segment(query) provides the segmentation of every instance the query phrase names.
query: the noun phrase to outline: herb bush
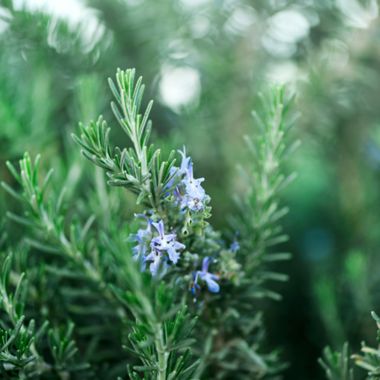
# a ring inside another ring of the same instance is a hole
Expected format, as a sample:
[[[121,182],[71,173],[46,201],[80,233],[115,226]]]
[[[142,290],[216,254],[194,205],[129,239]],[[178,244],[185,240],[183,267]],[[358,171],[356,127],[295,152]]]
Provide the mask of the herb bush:
[[[122,215],[113,210],[106,223],[88,208],[77,210],[78,205],[86,205],[87,197],[70,205],[65,202],[65,187],[55,192],[53,169],[44,173],[40,166],[40,156],[33,159],[26,152],[18,167],[8,162],[8,167],[16,183],[15,187],[3,182],[3,187],[18,203],[17,210],[10,210],[7,215],[13,221],[22,225],[25,237],[4,257],[1,286],[2,327],[1,372],[3,377],[12,379],[27,378],[97,378],[101,379],[124,378],[141,379],[247,378],[275,376],[283,367],[277,351],[262,347],[265,341],[261,301],[265,298],[279,299],[279,295],[269,289],[268,280],[286,280],[285,275],[271,271],[271,263],[288,258],[289,254],[276,252],[275,246],[286,240],[280,222],[288,210],[279,204],[278,193],[294,177],[283,174],[282,164],[296,144],[287,145],[287,134],[292,122],[288,115],[291,103],[283,88],[276,88],[263,99],[263,112],[254,118],[259,133],[245,138],[250,155],[250,166],[242,166],[240,171],[245,187],[244,197],[234,199],[237,213],[227,217],[224,231],[216,230],[208,221],[211,214],[211,200],[205,189],[207,181],[196,177],[196,167],[185,149],[170,152],[166,157],[149,142],[152,127],[149,118],[152,101],[142,110],[144,86],[141,78],[136,78],[134,68],[116,73],[116,83],[108,80],[115,100],[111,105],[115,117],[130,141],[128,148],[112,147],[110,140],[110,128],[102,117],[86,126],[81,125],[79,133],[73,136],[85,158],[105,171],[108,185],[121,187],[134,194],[139,212]],[[108,190],[104,190],[102,202],[109,203]]]
[[[276,1],[251,3],[242,0],[205,4],[187,8],[177,5],[186,1],[84,1],[99,17],[101,26],[94,41],[86,41],[64,21],[16,6],[17,1],[4,0],[0,6],[0,141],[2,145],[1,166],[3,192],[0,199],[1,217],[0,348],[0,379],[293,379],[321,379],[324,369],[328,380],[380,379],[380,357],[368,311],[378,306],[378,193],[379,143],[378,8],[375,1],[349,2]],[[127,63],[138,68],[150,84],[149,97],[158,97],[156,84],[164,79],[167,69],[190,67],[201,75],[201,92],[192,104],[177,110],[160,101],[153,106],[142,99],[143,85],[133,70],[120,71],[110,85],[115,104],[105,110],[108,69]],[[289,12],[309,20],[307,33],[293,44],[272,33],[276,18]],[[280,68],[290,68],[296,72],[297,105],[282,87],[256,97],[257,89],[268,87],[269,77]],[[99,111],[110,121],[112,112],[122,127],[109,130],[103,118],[88,123]],[[201,14],[212,26],[203,38],[194,27]],[[256,18],[254,25],[236,23],[234,7],[246,15],[245,21]],[[347,340],[340,352],[326,347],[317,367],[317,358],[326,343],[338,348]],[[290,137],[287,132],[295,121],[293,107],[302,112]],[[299,136],[303,141],[301,152],[293,155]],[[85,121],[70,139],[76,120]],[[290,188],[285,187],[294,178],[293,169],[300,175]],[[276,47],[288,55],[277,57]],[[258,110],[251,120],[249,108]],[[360,338],[366,340],[358,354]],[[364,14],[366,21],[355,29]],[[281,226],[292,238],[287,241]],[[152,139],[161,150],[149,145]],[[289,205],[291,214],[283,219]],[[150,114],[155,126],[151,131]]]

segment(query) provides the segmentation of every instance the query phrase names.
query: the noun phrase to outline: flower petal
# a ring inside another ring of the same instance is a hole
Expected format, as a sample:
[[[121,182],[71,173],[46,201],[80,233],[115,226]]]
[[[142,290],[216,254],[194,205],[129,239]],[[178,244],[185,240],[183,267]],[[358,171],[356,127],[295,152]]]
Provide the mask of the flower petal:
[[[208,272],[208,269],[211,259],[210,257],[205,257],[202,262],[202,272]]]
[[[207,284],[208,290],[213,293],[218,293],[220,291],[220,287],[219,284],[210,277],[207,277],[205,280]]]
[[[157,255],[156,255],[153,261],[150,265],[150,270],[153,276],[156,276],[158,272],[160,264],[161,258],[161,256]]]
[[[163,237],[164,233],[164,225],[162,220],[161,220],[157,223],[152,223],[153,225],[156,229],[161,237]]]
[[[167,251],[170,261],[174,263],[172,264],[176,264],[178,261],[180,255],[179,252],[176,251],[174,247],[168,247]]]

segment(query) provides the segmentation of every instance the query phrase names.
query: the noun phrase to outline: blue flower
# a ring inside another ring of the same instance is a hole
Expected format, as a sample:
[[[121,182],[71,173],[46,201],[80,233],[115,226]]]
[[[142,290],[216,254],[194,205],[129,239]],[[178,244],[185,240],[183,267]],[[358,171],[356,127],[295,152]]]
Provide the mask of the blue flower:
[[[193,175],[193,167],[191,164],[188,169],[185,177],[182,182],[184,186],[185,193],[182,197],[181,203],[181,207],[190,209],[192,211],[203,211],[207,197],[206,193],[201,184],[204,180],[204,178],[195,179]]]
[[[230,247],[230,251],[234,253],[235,253],[240,249],[240,245],[238,241],[236,240],[235,240],[231,243]]]
[[[160,267],[166,267],[168,260],[174,264],[178,262],[181,250],[185,249],[185,245],[176,241],[176,233],[165,234],[164,228],[164,224],[162,220],[156,223],[144,215],[136,215],[136,217],[142,217],[146,220],[147,226],[138,230],[136,234],[132,235],[131,240],[137,242],[136,246],[133,247],[133,258],[141,262],[141,270],[145,271],[146,263],[150,262],[149,268],[153,276],[157,274]]]
[[[157,223],[152,223],[153,227],[157,230],[158,236],[152,238],[150,244],[151,252],[145,257],[145,261],[151,262],[150,266],[150,270],[153,275],[156,275],[160,266],[161,262],[166,263],[167,257],[174,265],[178,262],[180,254],[179,251],[185,249],[185,245],[177,241],[175,233],[165,234],[164,228],[164,224],[162,220]],[[164,256],[166,252],[167,256]]]
[[[219,276],[216,275],[209,272],[208,273],[208,269],[211,259],[210,257],[206,257],[203,259],[202,266],[202,270],[200,271],[196,271],[194,277],[194,282],[191,290],[192,290],[193,294],[195,294],[196,289],[199,289],[200,287],[198,284],[198,280],[200,280],[206,283],[208,290],[213,293],[217,293],[220,291],[220,287],[218,283],[215,281],[219,280]]]
[[[182,159],[180,167],[173,166],[170,170],[170,179],[165,187],[169,189],[174,185],[175,181],[178,177],[181,178],[185,175],[189,166],[192,165],[191,160],[191,158],[186,156],[186,151],[185,147],[183,147],[183,151],[179,150],[177,151],[181,154],[182,158]]]
[[[142,217],[146,220],[147,226],[145,229],[141,228],[137,231],[137,233],[133,235],[131,240],[137,242],[137,244],[133,249],[133,256],[136,260],[140,260],[144,258],[146,255],[148,251],[149,242],[151,241],[152,237],[152,229],[151,227],[152,223],[150,219],[144,215],[143,214],[135,215],[137,217]]]
[[[178,152],[182,155],[182,159],[180,167],[172,167],[171,172],[173,179],[169,182],[168,186],[172,186],[175,177],[179,176],[181,179],[173,193],[175,198],[180,205],[181,209],[188,209],[192,211],[201,211],[205,208],[205,204],[209,198],[201,185],[204,180],[204,178],[195,179],[193,173],[193,164],[191,158],[187,156],[185,148],[183,150]]]
[[[188,156],[186,156],[186,149],[187,148],[183,147],[183,151],[179,150],[178,152],[181,154],[182,158],[181,165],[179,169],[178,170],[178,174],[181,175],[186,175],[187,172],[190,167],[192,168],[192,161],[190,157]]]
[[[149,267],[150,271],[153,276],[156,276],[160,267],[162,261],[163,261],[163,263],[166,267],[166,262],[161,259],[163,259],[163,256],[161,252],[155,251],[151,251],[150,254],[145,257],[145,261],[151,262],[150,266]]]

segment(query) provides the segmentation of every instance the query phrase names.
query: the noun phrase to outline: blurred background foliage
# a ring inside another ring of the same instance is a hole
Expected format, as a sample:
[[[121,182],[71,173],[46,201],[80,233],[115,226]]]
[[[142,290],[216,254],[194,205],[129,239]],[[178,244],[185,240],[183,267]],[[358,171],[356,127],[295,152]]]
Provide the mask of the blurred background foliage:
[[[281,346],[284,359],[290,363],[285,379],[320,379],[324,376],[316,361],[326,343],[338,348],[348,339],[354,351],[359,349],[360,339],[373,343],[373,326],[369,310],[380,311],[380,284],[378,267],[380,260],[380,24],[377,0],[111,0],[53,1],[32,1],[0,0],[0,174],[9,184],[11,180],[5,168],[5,160],[17,161],[26,150],[32,154],[41,153],[45,167],[53,167],[58,174],[57,187],[65,186],[72,201],[81,194],[96,214],[101,213],[106,224],[112,209],[122,213],[128,211],[128,196],[115,190],[105,204],[101,201],[104,184],[98,172],[80,158],[69,135],[76,130],[78,121],[87,122],[101,113],[110,121],[108,106],[110,97],[105,78],[114,75],[116,68],[135,67],[148,85],[148,97],[155,99],[153,118],[155,140],[165,151],[186,144],[196,163],[198,175],[206,177],[205,187],[213,200],[213,222],[222,228],[234,206],[227,190],[240,191],[236,163],[244,159],[243,136],[252,125],[251,110],[260,106],[256,95],[274,82],[285,82],[297,95],[297,106],[300,116],[293,134],[303,142],[301,148],[288,164],[290,169],[298,172],[298,178],[283,195],[291,209],[286,228],[292,239],[283,248],[293,253],[293,259],[280,268],[290,274],[290,281],[277,288],[284,296],[283,302],[267,304],[268,335],[272,345]],[[5,213],[5,197],[2,192],[0,200],[1,215]],[[9,233],[17,237],[20,232],[14,226]],[[124,139],[116,127],[112,129],[117,138]]]

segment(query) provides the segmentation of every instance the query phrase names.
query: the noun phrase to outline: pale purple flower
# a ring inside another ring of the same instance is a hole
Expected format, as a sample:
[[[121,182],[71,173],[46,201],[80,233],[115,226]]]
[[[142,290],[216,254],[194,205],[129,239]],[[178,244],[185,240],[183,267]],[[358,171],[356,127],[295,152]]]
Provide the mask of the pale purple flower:
[[[149,255],[145,257],[145,261],[151,262],[150,266],[149,267],[150,271],[153,276],[156,276],[160,267],[163,257],[161,252],[155,251],[151,251]]]
[[[151,247],[153,251],[166,252],[169,258],[172,263],[176,264],[179,258],[179,254],[178,250],[183,250],[185,247],[185,245],[176,241],[176,234],[174,233],[169,234],[165,234],[164,229],[164,224],[162,220],[157,223],[153,223],[153,225],[157,231],[159,235],[153,238],[151,242]]]
[[[147,225],[146,228],[140,228],[136,234],[132,235],[131,240],[138,243],[133,248],[133,258],[141,262],[141,270],[145,270],[146,263],[150,262],[149,268],[153,276],[157,274],[160,267],[166,267],[168,260],[174,264],[178,262],[181,250],[185,249],[185,245],[177,241],[175,233],[166,234],[163,221],[161,220],[156,223],[144,215],[136,215],[136,217],[143,217],[146,221]]]
[[[192,211],[201,211],[204,209],[206,201],[209,199],[201,185],[204,180],[204,178],[195,179],[193,173],[193,164],[191,159],[188,155],[187,157],[185,147],[183,150],[178,152],[182,155],[182,159],[180,167],[171,167],[171,174],[174,178],[169,182],[168,187],[172,186],[175,176],[182,178],[173,192],[175,198],[180,205],[181,209],[188,209]]]
[[[150,250],[149,254],[144,256],[144,262],[150,262],[149,268],[153,276],[157,275],[159,268],[166,265],[168,260],[174,264],[178,262],[180,255],[181,250],[185,249],[185,245],[181,243],[176,240],[176,234],[172,233],[166,234],[163,221],[161,220],[156,223],[151,223],[157,232],[158,236],[151,237],[149,245]]]
[[[148,252],[149,241],[150,242],[152,238],[152,223],[150,219],[144,215],[140,214],[134,216],[139,217],[141,217],[145,219],[147,223],[147,227],[145,228],[140,228],[137,232],[137,233],[132,236],[132,241],[138,242],[137,243],[137,244],[133,249],[133,256],[136,260],[140,260],[144,258]]]
[[[193,168],[192,163],[188,169],[185,177],[182,182],[184,185],[185,193],[182,197],[181,202],[181,207],[186,209],[186,207],[192,211],[203,211],[207,197],[206,193],[201,184],[204,180],[204,178],[195,179],[193,175]]]
[[[186,155],[186,149],[187,148],[183,147],[183,151],[179,150],[178,152],[181,154],[182,158],[181,165],[179,169],[178,170],[178,174],[181,175],[186,175],[187,172],[190,167],[192,168],[192,164],[191,157],[187,156]]]
[[[235,253],[240,249],[240,245],[238,241],[236,240],[235,240],[231,243],[230,247],[230,251],[234,253]]]
[[[202,266],[202,270],[200,271],[196,271],[194,277],[194,281],[191,291],[192,289],[193,295],[197,289],[201,287],[198,284],[198,280],[200,280],[206,283],[208,290],[213,293],[217,293],[220,291],[220,287],[218,283],[215,281],[219,280],[219,276],[216,275],[209,272],[208,273],[208,269],[211,259],[210,257],[206,257],[203,259]]]
[[[166,186],[169,189],[173,186],[177,177],[183,177],[186,173],[189,166],[192,165],[191,160],[191,158],[186,156],[186,150],[184,146],[182,150],[178,150],[182,157],[182,159],[180,167],[174,166],[173,165],[170,169],[170,179]]]

